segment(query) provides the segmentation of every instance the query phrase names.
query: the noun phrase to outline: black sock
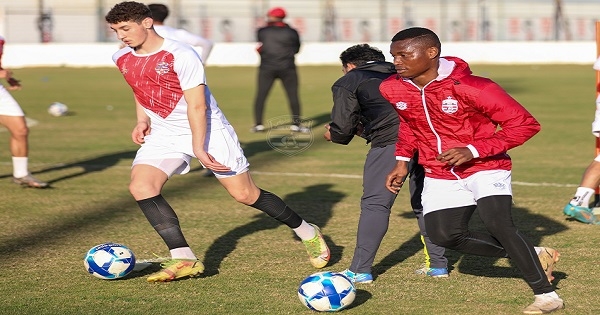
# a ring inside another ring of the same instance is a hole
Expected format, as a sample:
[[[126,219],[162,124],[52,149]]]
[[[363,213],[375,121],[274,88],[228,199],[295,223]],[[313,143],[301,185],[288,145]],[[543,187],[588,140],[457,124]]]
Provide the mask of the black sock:
[[[257,209],[262,211],[268,215],[281,222],[293,229],[299,227],[301,224],[303,219],[286,204],[281,198],[267,191],[260,189],[260,194],[256,202],[250,206]]]
[[[165,199],[160,195],[157,196],[137,201],[139,206],[149,222],[161,237],[166,244],[169,250],[182,247],[189,247],[181,230],[177,215]]]

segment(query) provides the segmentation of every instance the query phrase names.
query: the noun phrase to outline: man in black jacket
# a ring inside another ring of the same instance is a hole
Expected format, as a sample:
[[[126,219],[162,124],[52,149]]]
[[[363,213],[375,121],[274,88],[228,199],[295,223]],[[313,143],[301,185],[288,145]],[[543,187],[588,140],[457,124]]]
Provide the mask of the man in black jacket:
[[[325,139],[332,142],[346,145],[357,135],[367,140],[371,145],[364,165],[363,178],[363,195],[361,199],[361,212],[358,226],[356,246],[351,266],[342,272],[356,283],[369,283],[373,281],[372,266],[377,251],[388,228],[390,212],[396,196],[385,187],[386,177],[396,164],[395,150],[399,126],[398,116],[388,101],[381,96],[379,89],[381,81],[396,73],[394,65],[386,61],[381,51],[366,44],[351,46],[340,54],[344,75],[333,84],[332,89],[334,103],[331,115],[332,121],[326,128]],[[426,261],[425,266],[417,270],[418,273],[434,277],[448,277],[447,260],[444,256],[445,249],[430,242],[425,231],[422,212],[421,195],[423,187],[424,169],[414,161],[410,173],[410,185],[411,205],[417,217],[425,250]]]
[[[255,125],[250,131],[257,132],[265,131],[265,127],[263,124],[263,114],[266,99],[273,84],[276,79],[280,79],[286,92],[292,115],[292,123],[290,127],[292,131],[309,132],[308,128],[300,124],[300,103],[298,93],[298,77],[295,62],[295,55],[299,52],[300,46],[300,41],[298,32],[282,21],[286,16],[285,9],[278,7],[270,9],[267,15],[267,25],[261,28],[257,31],[258,51],[261,59],[258,74],[258,85],[254,105],[254,113]]]

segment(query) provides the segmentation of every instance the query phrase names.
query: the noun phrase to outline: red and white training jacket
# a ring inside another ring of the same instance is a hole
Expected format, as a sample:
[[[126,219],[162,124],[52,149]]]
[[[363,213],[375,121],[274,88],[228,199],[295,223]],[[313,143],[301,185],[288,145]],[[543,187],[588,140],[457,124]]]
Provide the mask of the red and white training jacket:
[[[467,63],[457,57],[441,57],[437,78],[420,90],[411,80],[394,75],[383,81],[380,86],[381,94],[394,106],[401,120],[396,152],[396,159],[409,161],[416,149],[419,153],[419,164],[424,166],[427,177],[442,179],[453,179],[464,178],[482,170],[510,170],[512,165],[507,151],[524,143],[540,131],[541,127],[537,120],[520,104],[497,84],[489,79],[473,75]],[[457,147],[467,147],[472,151],[475,158],[459,166],[450,166],[436,160],[436,156],[445,151]]]

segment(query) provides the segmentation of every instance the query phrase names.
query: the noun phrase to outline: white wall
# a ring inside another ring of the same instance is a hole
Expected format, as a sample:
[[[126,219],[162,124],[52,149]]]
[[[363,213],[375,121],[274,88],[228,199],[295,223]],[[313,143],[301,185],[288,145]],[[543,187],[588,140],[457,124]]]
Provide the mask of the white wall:
[[[490,64],[591,64],[596,60],[596,42],[471,42],[449,43],[442,45],[442,56],[447,55],[457,56],[471,63]],[[118,43],[90,43],[86,44],[6,44],[1,64],[6,68],[20,68],[25,67],[48,66],[95,67],[114,66],[111,58],[113,53],[118,49]],[[258,65],[259,60],[254,43],[216,43],[207,62],[207,66],[254,66]],[[297,57],[298,65],[339,65],[339,54],[348,47],[357,43],[304,43]],[[389,56],[389,42],[383,43],[370,43],[383,51],[385,55]]]

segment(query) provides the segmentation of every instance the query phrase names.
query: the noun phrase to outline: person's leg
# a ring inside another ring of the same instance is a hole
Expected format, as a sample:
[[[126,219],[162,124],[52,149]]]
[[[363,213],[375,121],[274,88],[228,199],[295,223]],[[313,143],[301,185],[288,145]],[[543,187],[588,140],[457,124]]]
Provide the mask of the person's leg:
[[[550,282],[552,269],[556,261],[558,261],[558,253],[554,249],[546,248],[538,248],[541,252],[538,253],[536,249],[526,236],[519,232],[515,226],[511,215],[512,209],[512,196],[508,195],[499,195],[480,198],[477,202],[478,212],[486,228],[502,245],[510,258],[523,274],[523,277],[534,293],[535,299],[533,303],[524,309],[524,313],[529,314],[535,314],[548,313],[564,307],[563,301],[554,290],[553,286]],[[553,254],[545,260],[546,266],[542,266],[543,255],[549,256],[549,250]]]
[[[595,158],[586,169],[582,177],[580,185],[582,187],[593,189],[597,188],[600,184],[600,157]]]
[[[290,108],[292,115],[292,121],[295,126],[300,126],[301,118],[301,107],[299,99],[298,91],[299,83],[297,71],[294,67],[293,69],[284,69],[280,70],[280,78],[287,96]]]
[[[173,209],[161,194],[162,188],[171,174],[167,174],[162,170],[154,166],[143,164],[137,164],[132,167],[129,189],[136,202],[149,222],[165,243],[170,251],[172,260],[160,271],[149,276],[146,281],[153,282],[171,281],[178,278],[197,275],[202,272],[204,268],[190,248],[185,238],[181,229],[178,217]],[[167,162],[172,166],[168,169],[174,170],[179,168],[184,161],[178,160],[164,160],[163,168]]]
[[[30,174],[28,167],[28,161],[29,147],[28,140],[29,130],[26,124],[26,120],[24,116],[12,116],[0,115],[0,124],[6,127],[10,134],[10,138],[9,142],[13,165],[13,182],[22,185],[37,188],[44,188],[49,187],[47,183],[37,179]]]
[[[25,116],[6,116],[0,115],[0,124],[5,126],[8,130],[10,134],[10,151],[13,157],[28,157],[28,138],[29,130],[26,124]]]
[[[317,225],[307,223],[278,196],[270,192],[263,190],[256,186],[248,171],[236,175],[225,177],[217,176],[217,178],[227,191],[236,201],[262,211],[271,217],[284,224],[290,227],[303,242],[306,247],[312,265],[316,268],[321,268],[325,267],[330,257],[330,252]]]
[[[600,224],[600,220],[594,215],[592,209],[590,209],[590,199],[595,193],[596,188],[600,185],[600,155],[594,159],[586,169],[583,175],[579,186],[570,202],[564,207],[563,212],[564,214],[584,223]]]
[[[272,70],[261,69],[259,68],[257,76],[257,88],[254,105],[254,115],[255,125],[263,125],[263,116],[266,100],[270,90],[271,89],[275,79],[275,76]]]
[[[490,196],[482,198],[477,201],[477,207],[479,215],[483,222],[486,228],[501,245],[505,250],[509,257],[522,272],[525,280],[536,294],[548,293],[554,291],[541,264],[533,244],[515,227],[512,216],[512,196],[500,195],[498,196]]]
[[[464,253],[482,256],[499,257],[507,257],[507,253],[501,245],[495,238],[488,234],[476,231],[469,230],[468,224],[476,208],[475,205],[466,206],[439,210],[430,212],[424,215],[426,229],[432,242],[443,247],[456,250]]]
[[[439,277],[447,276],[447,258],[444,256],[445,252],[445,248],[432,243],[426,231],[423,213],[423,207],[421,201],[421,197],[423,189],[423,185],[425,174],[423,167],[418,164],[418,154],[415,154],[413,158],[409,163],[409,188],[411,205],[417,219],[422,241],[424,245],[425,265],[424,267],[417,270],[418,274],[433,275]],[[431,273],[431,268],[434,268],[435,274]]]
[[[396,194],[392,193],[385,188],[385,183],[386,177],[393,168],[396,162],[394,157],[395,145],[389,145],[385,147],[370,148],[364,165],[363,176],[363,194],[361,198],[361,210],[357,232],[356,245],[352,261],[349,270],[355,273],[365,273],[370,274],[375,257],[383,238],[387,231],[389,224],[389,218],[392,206],[396,198]]]

